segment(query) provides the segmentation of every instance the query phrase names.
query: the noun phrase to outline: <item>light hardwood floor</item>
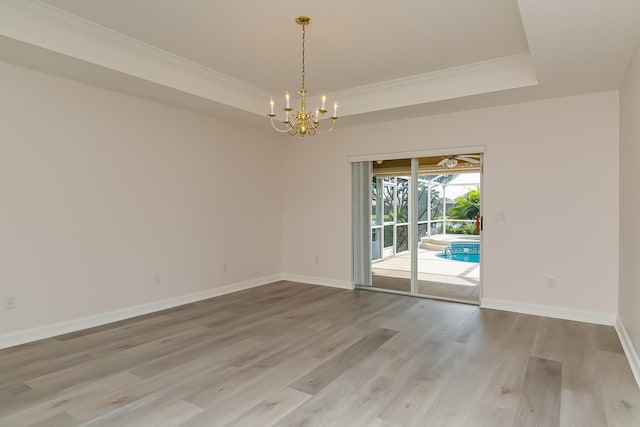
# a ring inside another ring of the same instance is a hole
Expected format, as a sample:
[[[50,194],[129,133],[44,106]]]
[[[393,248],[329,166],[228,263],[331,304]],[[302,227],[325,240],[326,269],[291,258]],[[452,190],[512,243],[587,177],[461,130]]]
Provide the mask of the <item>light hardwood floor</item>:
[[[474,286],[449,283],[417,280],[417,294],[421,296],[437,299],[451,300],[476,304],[480,304],[479,285]],[[410,293],[411,289],[410,278],[405,278],[386,276],[377,272],[373,271],[372,280],[372,287],[380,289],[405,292]]]
[[[610,327],[482,309],[472,306],[360,290],[351,291],[287,282],[279,282],[120,322],[0,351],[0,426],[129,426],[315,426],[640,426],[640,395],[614,329]]]

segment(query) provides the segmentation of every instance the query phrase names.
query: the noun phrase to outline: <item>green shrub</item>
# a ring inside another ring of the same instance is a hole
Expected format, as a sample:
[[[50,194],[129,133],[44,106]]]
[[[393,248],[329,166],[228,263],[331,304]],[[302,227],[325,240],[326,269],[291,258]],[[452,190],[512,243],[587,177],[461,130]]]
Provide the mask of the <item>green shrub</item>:
[[[446,229],[446,234],[459,234],[476,235],[476,227],[475,223],[456,223],[452,224],[447,224]]]

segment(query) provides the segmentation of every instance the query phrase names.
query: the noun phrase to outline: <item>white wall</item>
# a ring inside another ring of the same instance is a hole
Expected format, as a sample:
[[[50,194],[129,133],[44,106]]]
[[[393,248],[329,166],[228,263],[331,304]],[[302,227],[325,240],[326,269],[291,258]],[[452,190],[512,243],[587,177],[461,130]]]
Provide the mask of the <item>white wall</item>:
[[[323,281],[350,282],[350,156],[474,145],[485,145],[485,176],[484,297],[488,298],[615,314],[618,306],[618,93],[614,91],[358,127],[338,127],[332,134],[305,138],[304,142],[262,130],[256,130],[0,62],[0,296],[16,295],[19,308],[0,312],[0,335],[281,273],[319,278]],[[506,223],[491,222],[492,213],[498,210],[506,211]],[[546,288],[547,273],[558,276],[558,288]],[[228,263],[229,272],[222,272],[222,262]]]
[[[274,184],[280,181],[279,152],[282,141],[268,132],[249,129],[171,107],[0,62],[0,296],[17,295],[17,310],[0,310],[0,335],[213,288],[281,272],[281,197]],[[223,273],[222,263],[228,263],[228,272]]]
[[[350,166],[348,156],[480,145],[485,145],[484,206],[485,212],[484,256],[484,298],[567,308],[614,315],[618,310],[618,92],[610,91],[373,125],[368,127],[338,127],[333,134],[287,148],[285,152],[286,176],[295,179],[285,180],[284,223],[284,270],[289,273],[346,281],[350,280]],[[557,276],[557,289],[547,288],[545,277],[550,274]],[[497,223],[492,221],[494,211],[506,212],[506,223]]]
[[[620,274],[619,315],[632,342],[637,353],[640,353],[640,195],[638,185],[640,181],[640,46],[638,46],[634,58],[627,71],[620,90]]]

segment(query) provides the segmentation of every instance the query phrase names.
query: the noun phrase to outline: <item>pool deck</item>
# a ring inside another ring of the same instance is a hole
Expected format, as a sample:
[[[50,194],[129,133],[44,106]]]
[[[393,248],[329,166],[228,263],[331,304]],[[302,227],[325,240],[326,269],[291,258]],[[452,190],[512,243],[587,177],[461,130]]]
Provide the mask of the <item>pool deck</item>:
[[[438,251],[418,249],[418,294],[462,300],[479,303],[480,264],[450,260],[437,257]],[[410,266],[411,260],[410,252],[406,252],[383,260],[372,263],[373,287],[395,290],[409,291]]]

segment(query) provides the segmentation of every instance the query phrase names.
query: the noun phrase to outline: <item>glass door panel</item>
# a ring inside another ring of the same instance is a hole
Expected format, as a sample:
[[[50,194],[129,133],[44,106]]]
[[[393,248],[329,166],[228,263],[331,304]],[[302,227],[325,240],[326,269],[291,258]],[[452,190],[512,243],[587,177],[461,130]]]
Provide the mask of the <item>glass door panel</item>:
[[[479,220],[480,208],[480,172],[476,173],[452,173],[445,175],[426,175],[418,177],[418,238],[416,243],[417,257],[417,273],[415,290],[418,295],[436,298],[479,303],[480,266],[479,262],[480,242],[479,229],[476,229],[476,216]],[[424,211],[426,215],[420,215]]]
[[[374,177],[372,183],[372,207],[372,284],[375,288],[393,291],[411,292],[411,264],[409,212],[410,206],[409,194],[410,182],[410,177]]]

